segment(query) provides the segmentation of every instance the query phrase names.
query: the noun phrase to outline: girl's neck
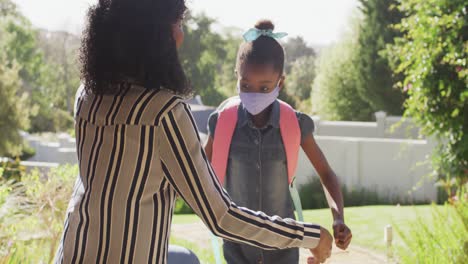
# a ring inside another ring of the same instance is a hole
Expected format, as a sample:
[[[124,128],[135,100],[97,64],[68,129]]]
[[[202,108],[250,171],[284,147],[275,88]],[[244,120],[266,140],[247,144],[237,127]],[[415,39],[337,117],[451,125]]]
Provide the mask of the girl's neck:
[[[268,121],[269,120],[272,108],[272,105],[270,105],[264,110],[258,114],[256,115],[252,115],[252,121],[255,127],[258,128],[264,128]]]

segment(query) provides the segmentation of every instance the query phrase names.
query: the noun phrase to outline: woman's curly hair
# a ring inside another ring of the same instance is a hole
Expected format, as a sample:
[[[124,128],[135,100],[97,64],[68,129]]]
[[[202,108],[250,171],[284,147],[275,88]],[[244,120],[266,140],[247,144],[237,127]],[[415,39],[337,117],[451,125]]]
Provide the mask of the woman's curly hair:
[[[89,8],[88,15],[88,24],[83,35],[80,58],[82,64],[81,75],[86,91],[98,94],[114,94],[120,89],[122,83],[136,83],[152,89],[167,88],[178,94],[185,95],[191,92],[188,82],[179,60],[175,42],[172,31],[173,25],[183,18],[186,9],[185,0],[99,0],[97,4]]]

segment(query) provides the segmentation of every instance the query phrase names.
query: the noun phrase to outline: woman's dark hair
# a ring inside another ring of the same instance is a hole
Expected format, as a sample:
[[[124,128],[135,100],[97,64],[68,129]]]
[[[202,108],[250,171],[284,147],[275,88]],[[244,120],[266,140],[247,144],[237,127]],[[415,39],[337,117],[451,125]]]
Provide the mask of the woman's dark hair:
[[[240,68],[244,63],[259,65],[271,65],[281,74],[283,73],[285,53],[283,48],[277,40],[273,38],[266,36],[261,36],[255,40],[251,42],[245,42],[241,44],[237,56],[236,68],[238,72]],[[260,20],[255,24],[255,28],[262,30],[274,30],[274,24],[269,20]]]
[[[171,90],[178,94],[186,95],[191,91],[185,74],[180,63],[172,30],[173,25],[183,18],[186,9],[185,0],[100,0],[97,4],[91,7],[88,12],[88,24],[83,35],[80,58],[82,64],[81,75],[86,90],[98,94],[109,94],[116,93],[123,83],[136,83],[149,88],[157,89],[161,87]]]

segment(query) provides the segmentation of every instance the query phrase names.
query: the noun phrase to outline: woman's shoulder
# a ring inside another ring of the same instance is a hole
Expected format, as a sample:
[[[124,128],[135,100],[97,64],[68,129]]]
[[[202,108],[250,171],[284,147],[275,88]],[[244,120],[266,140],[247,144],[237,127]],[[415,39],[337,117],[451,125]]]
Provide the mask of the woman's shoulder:
[[[107,95],[97,95],[87,92],[83,88],[83,91],[77,93],[77,116],[87,120],[92,123],[108,125],[118,124],[139,125],[158,125],[162,116],[178,104],[183,103],[183,98],[169,90],[163,89],[149,89],[139,86],[133,85],[122,90],[115,94]]]
[[[132,117],[127,118],[127,123],[147,125],[158,125],[161,120],[169,111],[173,110],[176,106],[185,104],[183,98],[170,90],[162,88],[163,89],[144,89],[136,91],[131,91],[137,94],[132,95],[128,100],[131,106],[129,114]]]

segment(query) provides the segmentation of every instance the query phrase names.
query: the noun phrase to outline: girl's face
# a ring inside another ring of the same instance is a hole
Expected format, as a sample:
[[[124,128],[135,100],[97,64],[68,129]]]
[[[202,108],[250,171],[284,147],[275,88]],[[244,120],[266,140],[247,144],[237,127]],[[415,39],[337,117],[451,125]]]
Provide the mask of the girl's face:
[[[282,89],[285,77],[280,75],[278,71],[274,69],[273,65],[257,65],[253,64],[243,63],[239,68],[239,72],[237,72],[238,80],[239,84],[239,88],[241,92],[252,93],[269,93],[273,91],[277,86]]]
[[[176,22],[176,23],[172,25],[172,29],[173,37],[176,43],[176,47],[179,48],[182,44],[184,39],[183,24],[183,20],[181,19]]]

